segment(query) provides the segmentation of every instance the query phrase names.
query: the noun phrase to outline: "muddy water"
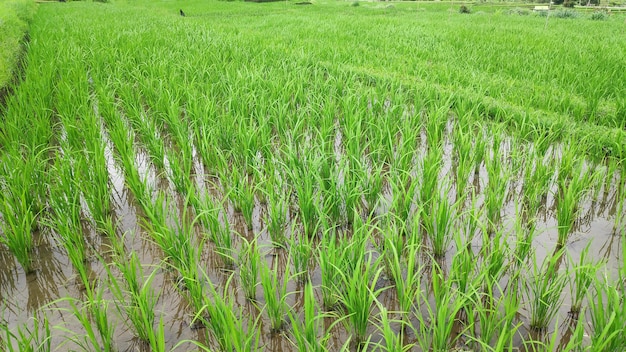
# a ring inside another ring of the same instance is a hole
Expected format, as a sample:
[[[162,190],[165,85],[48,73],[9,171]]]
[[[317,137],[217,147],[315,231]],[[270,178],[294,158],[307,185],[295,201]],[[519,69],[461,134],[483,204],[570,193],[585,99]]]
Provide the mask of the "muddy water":
[[[77,281],[70,262],[62,247],[55,242],[49,230],[44,229],[36,234],[35,272],[26,276],[10,253],[2,247],[0,251],[0,291],[2,318],[14,332],[21,324],[33,325],[29,317],[46,315],[53,326],[60,326],[79,333],[83,329],[68,310],[69,304],[63,297],[83,298],[84,293]],[[160,266],[164,255],[142,227],[142,212],[135,204],[134,197],[125,185],[124,174],[114,157],[114,148],[103,131],[111,189],[117,235],[123,236],[126,248],[137,253],[147,276],[153,269],[157,271],[151,288],[160,294],[156,314],[163,317],[167,348],[171,349],[182,340],[206,341],[207,329],[191,326],[192,314],[183,295],[177,287],[175,275]],[[597,201],[587,197],[583,203],[581,214],[567,243],[567,250],[573,261],[577,261],[582,250],[589,244],[593,259],[605,261],[604,267],[611,277],[616,278],[621,262],[621,238],[613,233],[613,220],[618,214],[616,204],[619,200],[616,183],[621,179],[617,174],[611,187],[600,192]],[[250,239],[257,236],[262,249],[262,259],[284,271],[289,253],[285,249],[273,247],[263,221],[268,206],[257,199],[253,214],[252,230],[248,230],[242,216],[229,202],[221,219],[229,222],[232,231]],[[173,200],[170,222],[173,227],[185,209],[181,209],[183,201],[168,178],[169,172],[155,169],[146,151],[137,144],[136,165],[141,176],[156,194],[161,191]],[[255,316],[261,314],[261,343],[267,351],[290,351],[295,349],[288,337],[289,326],[281,333],[272,333],[262,309],[264,302],[261,288],[257,287],[257,302],[253,303],[245,299],[237,281],[233,279],[236,302],[248,314]],[[546,198],[537,223],[538,234],[534,239],[533,246],[539,263],[555,249],[557,241],[557,224],[554,215],[556,189],[554,187]],[[110,264],[109,242],[86,223],[87,240],[94,250],[104,258],[104,263],[94,255],[89,258],[88,264],[93,278],[107,278],[105,266]],[[211,281],[223,286],[230,276],[239,272],[224,269],[210,242],[202,254],[201,262]],[[116,325],[116,342],[119,351],[143,351],[148,349],[133,336],[111,304],[110,318]],[[197,188],[221,200],[223,192],[205,173],[205,169],[194,148],[194,178]],[[512,182],[510,196],[503,209],[502,226],[511,231],[515,218],[515,200],[520,188]],[[559,311],[560,333],[564,342],[568,337],[568,312],[571,298],[567,287],[563,293],[563,304]],[[287,302],[298,314],[302,314],[302,286],[290,280],[288,287],[289,294]],[[351,336],[342,323],[333,326],[330,342],[331,350],[338,350]],[[523,309],[517,318],[524,324],[520,330],[519,344],[525,338],[541,340],[546,336],[537,336],[528,327],[529,313]],[[321,302],[321,272],[316,264],[312,263],[310,275],[318,302]],[[477,174],[470,177],[469,183],[479,190],[484,188],[488,181],[484,163]],[[449,142],[445,144],[442,176],[450,173],[453,167],[452,154],[453,147]],[[391,310],[397,307],[394,288],[384,291],[377,299]],[[62,345],[67,335],[58,329],[53,329],[53,346],[63,345],[59,350],[74,349],[70,344]],[[341,134],[338,127],[335,150],[339,157],[343,153]],[[444,266],[449,270],[454,251],[450,250],[444,260]],[[370,330],[373,342],[379,341],[381,337],[372,324]],[[177,350],[194,350],[192,343],[182,343]],[[480,238],[475,238],[472,245],[476,253],[482,245]],[[377,287],[389,286],[390,282],[383,275]],[[387,186],[384,197],[391,200],[392,193]],[[416,337],[408,333],[406,342],[414,342]],[[330,328],[333,319],[325,319],[325,325]],[[510,152],[505,141],[502,149],[504,153]],[[234,236],[235,247],[240,248],[240,241]],[[105,298],[114,299],[109,292],[105,292]],[[483,201],[479,195],[478,206]],[[509,237],[513,247],[514,237]],[[208,340],[213,348],[215,342]],[[376,250],[371,243],[369,249]],[[203,235],[198,230],[196,236]]]

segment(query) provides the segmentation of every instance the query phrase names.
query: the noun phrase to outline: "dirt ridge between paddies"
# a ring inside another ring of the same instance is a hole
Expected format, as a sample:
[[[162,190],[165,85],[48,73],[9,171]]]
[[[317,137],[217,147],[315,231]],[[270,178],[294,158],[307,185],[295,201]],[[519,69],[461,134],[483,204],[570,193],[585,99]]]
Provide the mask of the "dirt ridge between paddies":
[[[0,112],[2,112],[6,99],[10,95],[13,88],[19,81],[23,68],[26,46],[29,40],[29,26],[37,10],[37,6],[33,0],[0,0]]]

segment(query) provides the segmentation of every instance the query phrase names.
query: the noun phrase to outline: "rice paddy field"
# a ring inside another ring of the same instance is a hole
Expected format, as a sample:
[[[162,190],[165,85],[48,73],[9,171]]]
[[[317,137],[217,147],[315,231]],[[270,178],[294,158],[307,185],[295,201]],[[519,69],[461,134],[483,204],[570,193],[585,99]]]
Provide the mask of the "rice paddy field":
[[[469,4],[470,13],[460,13],[458,3],[315,1],[311,4],[205,1],[41,2],[31,23],[20,79],[0,109],[0,351],[626,351],[626,62],[626,14],[615,13],[538,16],[525,9],[491,4]]]

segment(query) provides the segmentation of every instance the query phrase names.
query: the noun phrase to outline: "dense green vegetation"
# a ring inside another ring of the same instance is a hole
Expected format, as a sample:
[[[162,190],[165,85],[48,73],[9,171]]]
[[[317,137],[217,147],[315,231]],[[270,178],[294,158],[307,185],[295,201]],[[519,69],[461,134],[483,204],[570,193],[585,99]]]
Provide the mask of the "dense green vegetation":
[[[626,250],[622,242],[626,234],[626,42],[623,15],[613,14],[598,22],[585,13],[575,18],[544,17],[490,4],[475,4],[465,13],[450,3],[317,2],[305,6],[292,3],[130,1],[109,3],[42,3],[32,22],[24,78],[7,102],[0,119],[0,252],[1,344],[3,350],[165,351],[170,349],[237,351],[266,350],[501,351],[620,351],[626,349]]]
[[[36,6],[34,2],[29,0],[2,0],[0,3],[0,92],[5,89],[14,77],[19,58],[22,51],[22,43],[29,24],[33,17],[36,11]]]

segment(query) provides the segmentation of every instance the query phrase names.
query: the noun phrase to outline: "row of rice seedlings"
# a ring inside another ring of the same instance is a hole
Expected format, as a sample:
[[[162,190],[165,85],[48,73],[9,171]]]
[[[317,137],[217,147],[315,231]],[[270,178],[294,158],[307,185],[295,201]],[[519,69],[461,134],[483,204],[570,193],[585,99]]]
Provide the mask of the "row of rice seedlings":
[[[82,284],[86,288],[91,286],[87,264],[88,258],[88,244],[86,241],[81,220],[82,215],[81,200],[81,194],[72,164],[73,159],[70,152],[65,157],[59,156],[56,159],[55,168],[53,172],[56,181],[50,190],[50,198],[49,200],[50,208],[54,210],[47,221],[55,236],[59,243],[61,243],[66,251],[72,265],[77,274],[77,283]]]
[[[46,184],[45,177],[46,161],[45,157],[47,153],[45,149],[37,153],[27,147],[25,151],[15,150],[5,150],[2,156],[2,166],[0,177],[0,211],[2,215],[0,219],[0,229],[2,233],[0,237],[0,243],[4,244],[13,254],[26,273],[34,272],[32,253],[35,246],[32,232],[37,229],[38,217],[43,208],[42,197],[40,193],[41,186]]]
[[[143,267],[137,255],[134,250],[128,255],[122,239],[115,238],[112,243],[115,258],[111,266],[107,266],[107,271],[109,278],[109,287],[115,299],[115,304],[118,311],[123,316],[128,318],[125,323],[129,329],[133,331],[134,335],[142,341],[148,343],[157,339],[154,327],[156,316],[155,308],[159,297],[159,292],[154,291],[152,287],[152,283],[159,268],[154,268],[146,278]],[[114,267],[121,275],[122,280],[117,279],[111,267]]]

